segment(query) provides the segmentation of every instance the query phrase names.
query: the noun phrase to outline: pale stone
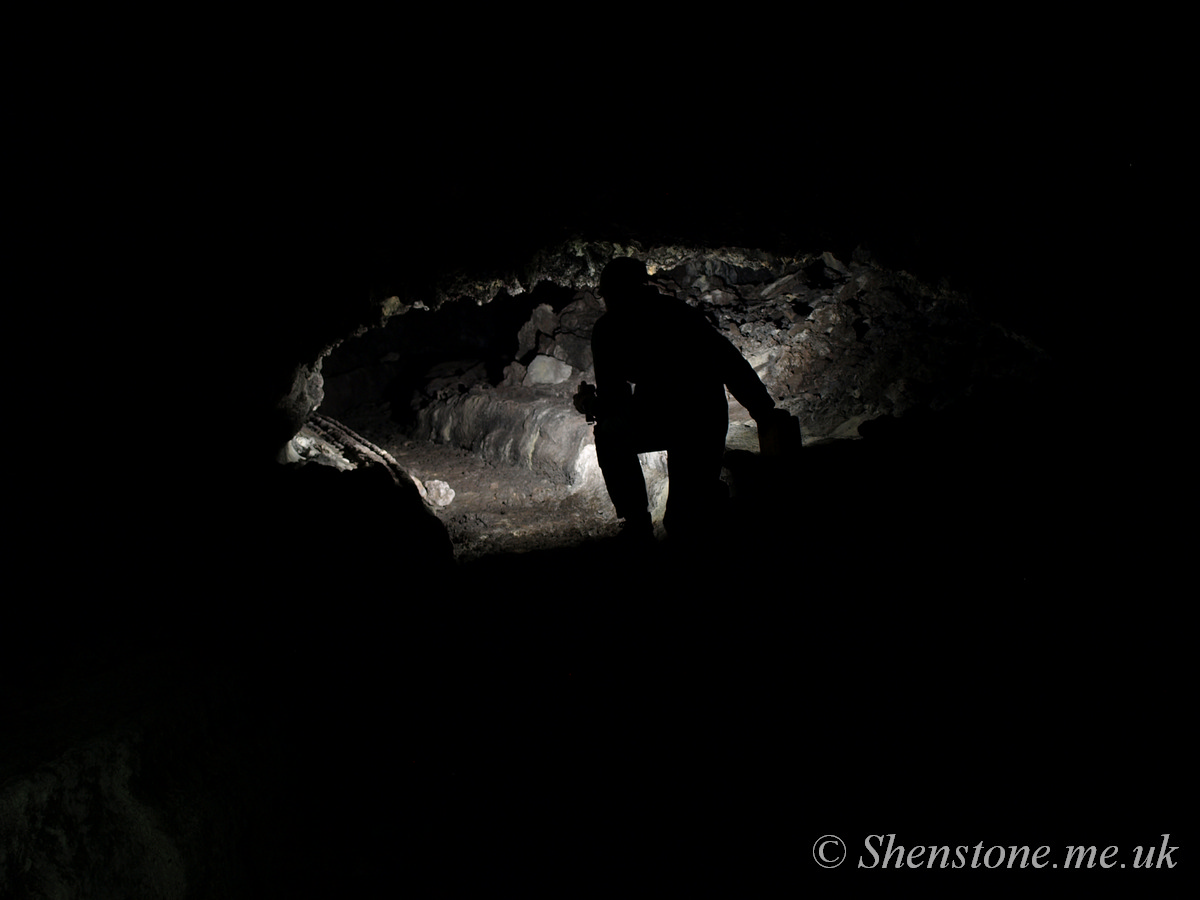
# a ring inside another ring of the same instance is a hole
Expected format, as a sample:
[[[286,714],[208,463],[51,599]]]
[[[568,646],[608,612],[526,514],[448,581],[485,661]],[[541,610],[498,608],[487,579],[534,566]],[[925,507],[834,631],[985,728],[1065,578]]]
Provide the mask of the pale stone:
[[[549,356],[539,355],[530,362],[523,381],[524,385],[539,384],[559,384],[571,377],[573,369],[569,364]]]
[[[430,480],[425,483],[426,495],[429,502],[438,507],[444,507],[449,505],[453,500],[455,496],[455,492],[446,482],[439,480]]]

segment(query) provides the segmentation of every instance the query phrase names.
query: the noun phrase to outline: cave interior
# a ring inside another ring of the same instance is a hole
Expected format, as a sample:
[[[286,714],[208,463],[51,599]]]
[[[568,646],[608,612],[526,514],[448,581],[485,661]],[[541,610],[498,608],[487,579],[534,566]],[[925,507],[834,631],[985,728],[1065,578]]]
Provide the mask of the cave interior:
[[[377,160],[308,186],[284,177],[252,195],[237,193],[239,228],[220,242],[219,281],[174,376],[196,387],[152,480],[170,495],[170,515],[148,517],[135,565],[106,559],[125,585],[107,601],[31,611],[18,679],[7,684],[6,836],[0,874],[19,897],[135,885],[126,896],[274,896],[464,865],[463,849],[534,842],[569,856],[595,822],[617,819],[612,852],[626,861],[653,853],[663,838],[634,812],[649,802],[705,814],[733,806],[757,824],[795,800],[839,823],[866,809],[936,803],[965,815],[1015,789],[1028,801],[1062,790],[1055,773],[1097,778],[1134,736],[1118,706],[1141,694],[1151,716],[1170,706],[1177,680],[1152,649],[1158,638],[1112,611],[1157,598],[1137,480],[1114,475],[1138,465],[1111,413],[1135,405],[1135,380],[1108,378],[1105,342],[1137,276],[1139,185],[1126,160],[968,137],[905,149],[885,134],[817,160],[745,140],[717,158],[664,152],[613,161],[607,150],[451,140],[412,163]],[[682,295],[739,342],[804,429],[805,447],[774,468],[760,467],[745,417],[732,410],[729,488],[741,501],[735,527],[697,557],[670,544],[634,557],[618,544],[602,484],[580,466],[588,426],[563,411],[586,368],[586,343],[564,321],[590,304],[602,263],[622,254],[653,262],[659,288]],[[528,459],[487,436],[524,429],[536,410],[549,423]],[[946,787],[984,761],[1010,773],[971,799]],[[921,776],[889,779],[871,763],[880,753]],[[1080,789],[1072,801],[1102,813],[1111,798]],[[442,507],[427,496],[436,480],[457,493]],[[758,853],[773,854],[779,833],[764,827]],[[220,424],[199,432],[198,410],[217,413]]]

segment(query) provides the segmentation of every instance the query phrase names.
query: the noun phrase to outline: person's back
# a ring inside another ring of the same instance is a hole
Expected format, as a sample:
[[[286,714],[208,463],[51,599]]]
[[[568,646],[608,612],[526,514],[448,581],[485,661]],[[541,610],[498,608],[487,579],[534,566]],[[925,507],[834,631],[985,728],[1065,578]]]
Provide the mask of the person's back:
[[[618,515],[626,523],[626,533],[641,539],[652,532],[645,485],[637,454],[664,448],[668,453],[670,488],[665,524],[669,532],[695,537],[708,533],[727,495],[719,481],[728,425],[727,387],[758,421],[774,413],[774,402],[755,372],[733,344],[711,326],[700,312],[648,285],[645,266],[632,258],[614,259],[602,274],[600,292],[608,310],[594,326],[592,345],[597,384],[594,397],[582,389],[576,400],[594,411],[597,458]]]
[[[725,406],[724,379],[727,361],[718,342],[727,343],[699,312],[678,299],[663,295],[647,286],[633,305],[609,312],[596,323],[593,333],[593,356],[596,362],[597,382],[601,396],[621,393],[623,384],[634,384],[638,402],[658,405],[664,415],[681,408],[711,407],[718,402]]]

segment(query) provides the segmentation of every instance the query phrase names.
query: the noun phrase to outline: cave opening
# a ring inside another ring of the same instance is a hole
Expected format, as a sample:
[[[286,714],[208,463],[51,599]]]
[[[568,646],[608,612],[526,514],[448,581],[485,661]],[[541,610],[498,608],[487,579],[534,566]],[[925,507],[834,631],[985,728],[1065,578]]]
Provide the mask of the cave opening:
[[[458,562],[520,558],[526,553],[582,546],[612,536],[618,524],[596,464],[591,429],[570,402],[580,383],[595,380],[590,353],[591,328],[605,307],[595,292],[595,276],[606,258],[630,252],[645,262],[657,289],[698,309],[750,362],[778,405],[799,419],[806,449],[792,466],[763,475],[754,421],[731,395],[723,482],[741,518],[739,534],[757,533],[773,553],[813,539],[812,517],[831,525],[814,537],[825,553],[846,559],[854,553],[828,535],[856,533],[875,542],[899,515],[922,524],[902,537],[894,535],[870,552],[898,558],[929,538],[963,544],[965,535],[1003,527],[985,520],[1002,490],[1031,471],[1023,459],[997,460],[1014,443],[1010,425],[995,416],[1043,376],[1047,358],[1038,346],[974,310],[968,297],[882,265],[866,251],[842,259],[830,252],[780,255],[757,249],[674,246],[626,249],[601,244],[564,246],[540,258],[541,272],[527,289],[517,281],[441,298],[435,309],[413,307],[336,345],[322,363],[323,397],[291,460],[338,465],[336,446],[324,460],[314,441],[329,437],[318,424],[326,416],[380,450],[418,486],[427,506],[447,528]],[[669,485],[669,461],[660,453],[641,457],[658,532]],[[646,334],[646,352],[653,353],[671,336]],[[995,535],[970,541],[975,548],[995,545]],[[976,552],[948,554],[974,566]]]
[[[465,389],[481,380],[496,386],[504,379],[504,369],[514,361],[527,365],[537,348],[526,348],[518,358],[518,332],[538,306],[547,304],[556,312],[572,300],[573,290],[542,281],[531,290],[512,295],[504,288],[482,303],[449,302],[433,310],[418,308],[389,318],[384,325],[338,343],[323,361],[324,396],[320,411],[336,418],[350,416],[373,404],[387,404],[393,422],[404,429],[412,426],[422,398],[413,394],[457,388]]]
[[[495,554],[517,554],[576,546],[612,533],[616,521],[603,496],[590,435],[581,414],[567,406],[580,381],[594,378],[590,363],[590,325],[604,309],[592,292],[542,279],[529,289],[511,293],[505,287],[479,301],[447,301],[434,310],[412,309],[337,345],[322,363],[323,399],[315,414],[333,418],[388,454],[420,486],[427,502],[449,529],[459,563]],[[662,454],[653,454],[646,463],[655,472],[666,466]],[[563,444],[558,453],[546,454],[546,446]]]

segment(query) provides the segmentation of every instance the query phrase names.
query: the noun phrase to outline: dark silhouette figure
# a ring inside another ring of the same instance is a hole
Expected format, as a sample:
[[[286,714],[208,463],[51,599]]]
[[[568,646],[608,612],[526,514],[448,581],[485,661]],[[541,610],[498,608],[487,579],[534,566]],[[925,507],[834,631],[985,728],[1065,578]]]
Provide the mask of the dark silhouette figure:
[[[633,258],[615,258],[602,273],[599,291],[607,311],[595,324],[592,341],[597,387],[584,384],[574,402],[595,424],[597,458],[618,517],[623,520],[623,535],[635,543],[653,538],[646,486],[637,454],[658,450],[668,451],[669,495],[664,525],[671,536],[692,539],[710,535],[729,496],[720,476],[728,426],[726,387],[762,427],[788,413],[777,409],[764,385],[741,353],[704,318],[703,314],[679,300],[659,293],[649,282],[645,266]]]

